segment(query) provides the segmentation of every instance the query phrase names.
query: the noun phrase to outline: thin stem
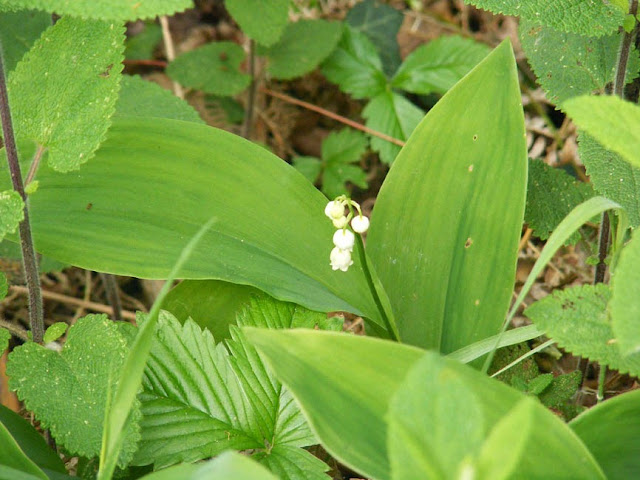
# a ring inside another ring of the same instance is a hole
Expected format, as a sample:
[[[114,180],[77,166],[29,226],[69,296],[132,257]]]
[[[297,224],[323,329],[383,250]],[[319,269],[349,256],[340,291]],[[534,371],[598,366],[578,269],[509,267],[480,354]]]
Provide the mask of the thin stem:
[[[43,145],[38,145],[36,152],[30,166],[30,168],[24,183],[25,185],[29,185],[34,179],[40,164],[43,155],[46,149]]]
[[[10,322],[0,319],[0,327],[6,329],[13,335],[19,338],[25,342],[29,340],[28,332],[22,328],[21,328]]]
[[[606,377],[607,369],[606,365],[600,365],[598,377],[598,388],[596,398],[597,398],[597,403],[603,402],[604,398],[604,390]]]
[[[163,41],[166,53],[167,59],[170,62],[175,59],[175,54],[174,45],[171,34],[168,20],[167,16],[160,16],[159,18],[161,26],[163,38]],[[181,85],[174,81],[173,84],[173,90],[175,95],[180,98],[184,100],[184,92]]]
[[[100,276],[104,285],[108,301],[112,308],[113,313],[112,314],[114,321],[122,321],[122,307],[118,291],[118,286],[114,275],[109,274],[105,273],[99,273]]]
[[[24,218],[19,225],[19,232],[26,283],[29,293],[29,320],[34,342],[42,343],[44,334],[43,309],[39,278],[37,259],[33,242],[27,204],[27,197],[25,193],[15,140],[11,117],[3,58],[0,54],[0,116],[2,124],[6,154],[14,190],[18,192],[24,203]]]
[[[255,55],[255,43],[253,39],[249,39],[249,74],[251,78],[251,83],[248,92],[247,106],[246,106],[242,132],[242,136],[247,139],[250,138],[253,120],[253,115],[255,107],[255,101],[257,85],[255,67],[256,60]]]

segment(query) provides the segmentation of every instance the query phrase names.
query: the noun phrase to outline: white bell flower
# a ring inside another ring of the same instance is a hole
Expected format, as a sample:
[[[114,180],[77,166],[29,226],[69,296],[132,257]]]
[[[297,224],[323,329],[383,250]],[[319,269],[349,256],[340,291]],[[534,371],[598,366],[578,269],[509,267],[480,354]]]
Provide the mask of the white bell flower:
[[[340,229],[335,232],[333,238],[333,242],[335,246],[343,250],[352,251],[354,246],[355,238],[354,233],[349,230],[345,229]]]
[[[335,201],[331,201],[326,205],[324,213],[327,217],[333,220],[339,219],[344,216],[344,206],[341,202]]]
[[[340,249],[339,247],[335,247],[331,252],[330,257],[330,261],[332,269],[336,270],[340,269],[341,271],[346,272],[353,263],[351,256],[351,251],[347,250]]]
[[[348,220],[346,216],[342,216],[342,217],[335,219],[331,220],[335,228],[340,229],[341,229],[347,226],[348,222]]]
[[[367,231],[369,227],[370,222],[367,216],[356,215],[351,222],[351,226],[356,233],[363,233]]]

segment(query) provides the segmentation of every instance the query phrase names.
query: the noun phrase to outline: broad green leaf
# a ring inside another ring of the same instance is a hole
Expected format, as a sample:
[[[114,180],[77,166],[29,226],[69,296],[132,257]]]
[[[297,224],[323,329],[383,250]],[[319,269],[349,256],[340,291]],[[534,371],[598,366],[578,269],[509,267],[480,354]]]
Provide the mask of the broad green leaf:
[[[362,113],[366,121],[366,126],[372,129],[402,141],[407,140],[417,126],[424,117],[424,111],[399,94],[391,91],[386,91],[376,96],[367,104]],[[379,152],[381,160],[386,163],[392,163],[400,151],[400,147],[388,141],[375,136],[370,136],[372,150]]]
[[[519,28],[519,34],[525,54],[548,98],[553,102],[559,104],[572,97],[596,92],[604,94],[607,84],[614,79],[621,35],[617,33],[600,37],[588,36],[572,33],[562,32],[552,28],[540,25],[530,20],[522,19]],[[633,49],[630,55],[627,70],[627,82],[630,82],[637,77],[640,64],[637,50]]]
[[[541,25],[545,25],[561,31],[591,36],[599,36],[615,32],[623,24],[626,11],[609,2],[586,0],[556,0],[551,2],[547,0],[530,0],[526,2],[515,0],[466,0],[465,3],[470,3],[479,8],[501,14],[518,16]]]
[[[9,468],[21,473],[29,475],[33,478],[39,478],[45,480],[49,479],[44,473],[22,450],[6,427],[0,422],[0,445],[2,445],[2,449],[0,449],[0,466]],[[8,477],[9,471],[0,470],[0,478],[8,480],[11,478],[19,479],[21,477],[15,476]]]
[[[9,233],[14,233],[24,218],[24,203],[19,193],[14,190],[8,190],[6,191],[0,191],[0,241]]]
[[[621,354],[619,343],[620,339],[615,338],[611,323],[607,316],[607,305],[611,297],[611,291],[607,285],[599,284],[595,286],[585,285],[557,291],[528,307],[524,312],[532,321],[560,346],[575,355],[585,357],[623,373],[640,374],[640,355],[625,357]]]
[[[144,60],[151,59],[156,46],[162,41],[162,30],[159,24],[153,23],[145,23],[143,29],[134,36],[128,37],[125,43],[125,51],[124,55],[127,60]]]
[[[339,460],[362,474],[377,480],[392,478],[386,439],[388,430],[386,417],[393,394],[402,395],[400,387],[410,381],[417,392],[421,392],[430,377],[445,385],[447,379],[456,378],[478,398],[487,425],[494,425],[523,398],[518,392],[458,362],[405,345],[360,336],[312,331],[275,331],[247,329],[246,334],[273,368],[277,376],[290,388],[324,447]],[[517,467],[523,478],[547,478],[553,471],[569,471],[577,478],[604,478],[588,451],[568,428],[544,407],[533,405],[533,429],[524,449],[524,455]],[[423,405],[430,395],[449,395],[441,385],[438,391],[429,390],[427,396],[419,396]],[[419,411],[413,413],[422,425],[432,421]],[[452,414],[464,416],[464,404],[461,410],[452,408]],[[448,424],[456,420],[442,420]]]
[[[71,16],[92,19],[120,21],[130,21],[151,18],[162,15],[171,15],[189,8],[193,7],[193,0],[98,0],[90,2],[80,2],[65,0],[0,0],[0,8],[12,10],[33,9],[40,10],[64,16]]]
[[[0,328],[0,356],[4,353],[7,348],[8,348],[10,339],[11,339],[11,334],[8,330],[4,328]]]
[[[86,315],[70,328],[61,354],[34,343],[27,343],[14,349],[9,358],[7,373],[10,379],[10,387],[17,392],[18,396],[40,421],[43,427],[49,429],[57,442],[71,453],[90,458],[99,455],[104,424],[106,404],[116,385],[118,372],[122,365],[127,352],[127,343],[117,324],[109,320],[106,315]],[[131,459],[139,436],[138,426],[139,410],[135,408],[127,428],[127,439],[119,462],[123,467]]]
[[[40,468],[55,472],[66,473],[66,469],[64,464],[58,455],[47,443],[44,438],[30,423],[14,412],[4,406],[0,406],[0,423],[6,428],[22,451],[32,462]]]
[[[9,76],[8,86],[17,141],[31,141],[48,150],[48,162],[54,169],[64,172],[77,169],[93,157],[95,151],[104,139],[111,124],[110,117],[114,113],[122,67],[124,30],[119,24],[102,21],[88,21],[64,16],[43,34]]]
[[[586,171],[589,176],[594,189],[604,196],[620,204],[628,215],[631,226],[635,228],[640,225],[640,168],[633,166],[622,159],[620,155],[606,149],[590,135],[581,132],[578,138],[580,159],[586,167]]]
[[[605,148],[620,155],[633,166],[640,167],[640,107],[630,102],[624,101],[616,96],[609,95],[605,96],[581,96],[567,100],[562,106],[577,126],[590,135]]]
[[[377,0],[366,0],[355,5],[347,14],[346,21],[352,28],[365,34],[374,45],[379,53],[385,73],[390,76],[395,72],[401,62],[397,35],[403,22],[404,16],[401,11]]]
[[[9,467],[0,464],[0,480],[30,480],[47,479],[46,475],[43,477],[40,475],[35,475],[28,473]],[[44,475],[43,471],[42,475]]]
[[[633,390],[619,395],[595,406],[574,419],[569,425],[584,443],[603,469],[609,480],[623,480],[640,477],[640,390]]]
[[[123,75],[119,97],[116,106],[115,116],[153,117],[166,118],[193,122],[203,124],[205,123],[193,107],[167,90],[152,82],[145,80],[138,76]]]
[[[11,72],[33,44],[48,27],[52,25],[51,15],[43,12],[38,12],[27,10],[13,12],[4,12],[0,13],[0,43],[2,50],[5,69],[6,72]]]
[[[379,194],[373,214],[367,242],[367,251],[389,296],[403,341],[448,353],[497,333],[509,305],[515,272],[516,257],[524,210],[527,173],[527,157],[524,139],[524,122],[515,63],[510,45],[505,41],[440,100],[416,129],[394,163]]]
[[[540,160],[529,160],[527,198],[524,220],[539,239],[546,240],[564,218],[579,204],[594,196],[593,188],[588,184],[577,181],[562,169],[553,168]],[[579,232],[575,232],[564,244],[575,244],[580,238]]]
[[[612,275],[611,287],[612,293],[609,308],[613,330],[618,341],[619,349],[622,355],[634,355],[640,361],[640,299],[637,294],[640,283],[640,234],[635,234],[631,241],[623,248],[615,271]]]
[[[9,240],[6,239],[0,243],[0,258],[6,261],[9,260],[19,269],[22,261],[22,253],[20,245]],[[68,266],[68,265],[45,256],[40,256],[39,269],[40,274],[55,271],[60,271]],[[0,150],[0,154],[4,154],[4,150]],[[17,240],[16,235],[13,239]],[[0,172],[3,170],[0,166]]]
[[[330,22],[323,20],[302,20],[287,25],[280,40],[269,48],[258,48],[258,54],[268,56],[267,72],[275,79],[287,80],[299,77],[313,70],[330,55],[336,46],[342,35],[342,24],[337,22]]]
[[[208,329],[212,334],[217,341],[230,337],[229,326],[236,323],[236,316],[249,301],[250,297],[259,293],[258,289],[245,285],[241,285],[215,280],[188,280],[180,283],[169,292],[162,308],[170,312],[183,324],[189,317],[202,328]]]
[[[334,227],[324,214],[327,199],[290,166],[264,149],[229,133],[192,123],[163,119],[115,119],[109,138],[102,146],[95,159],[74,176],[58,174],[43,165],[39,171],[40,189],[30,198],[31,218],[35,241],[41,253],[87,269],[144,278],[166,278],[185,242],[200,226],[215,215],[217,222],[205,236],[180,272],[182,279],[217,279],[254,286],[277,298],[295,302],[317,311],[350,311],[382,324],[362,270],[358,250],[354,252],[354,264],[348,272],[332,271],[329,262]],[[9,181],[6,171],[3,179],[5,186]]]
[[[277,42],[280,38],[287,24],[288,16],[289,0],[270,0],[266,2],[262,0],[225,0],[225,6],[227,10],[238,24],[243,32],[258,43],[262,45],[269,46]]]
[[[277,480],[277,478],[267,470],[251,460],[247,456],[234,452],[228,451],[223,453],[214,459],[205,463],[195,464],[183,464],[146,475],[140,480],[232,480]]]
[[[45,345],[51,342],[55,341],[65,334],[69,325],[64,322],[56,322],[49,326],[46,330],[44,336],[43,342]]]
[[[223,41],[211,43],[182,54],[168,65],[166,72],[171,78],[186,87],[197,89],[212,94],[224,96],[232,96],[241,92],[250,85],[251,79],[249,75],[239,72],[240,64],[245,60],[245,54],[242,47],[232,42]]]
[[[329,80],[339,85],[340,89],[357,99],[374,97],[386,90],[387,80],[382,69],[382,62],[374,46],[365,34],[346,26],[338,46],[327,60],[323,63],[322,71]]]
[[[425,94],[434,93],[444,94],[484,58],[491,51],[487,46],[470,39],[457,36],[443,36],[420,46],[408,55],[396,73],[391,82],[394,87],[418,94]]]

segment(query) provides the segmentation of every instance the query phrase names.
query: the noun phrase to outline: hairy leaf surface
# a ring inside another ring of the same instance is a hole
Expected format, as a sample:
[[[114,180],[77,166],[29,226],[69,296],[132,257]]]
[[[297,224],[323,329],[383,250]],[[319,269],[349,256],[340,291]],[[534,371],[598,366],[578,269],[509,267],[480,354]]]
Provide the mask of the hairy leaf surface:
[[[14,233],[23,219],[24,217],[24,203],[19,193],[14,190],[0,192],[0,241],[9,233]]]

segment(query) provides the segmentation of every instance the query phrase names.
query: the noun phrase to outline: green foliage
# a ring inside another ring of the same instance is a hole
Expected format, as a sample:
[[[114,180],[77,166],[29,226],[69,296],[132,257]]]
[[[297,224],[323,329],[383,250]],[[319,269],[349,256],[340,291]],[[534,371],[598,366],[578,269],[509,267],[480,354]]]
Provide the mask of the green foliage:
[[[27,343],[14,349],[9,358],[7,373],[10,378],[10,387],[17,392],[18,396],[40,421],[43,427],[49,429],[59,445],[63,445],[70,453],[92,458],[100,453],[106,405],[112,395],[117,382],[117,373],[122,366],[127,350],[127,343],[121,329],[130,325],[113,323],[104,315],[89,315],[79,320],[69,330],[66,342],[60,354],[34,343]],[[127,464],[136,449],[136,443],[139,438],[138,425],[139,411],[136,407],[128,424],[126,441],[119,462],[122,466]]]
[[[8,480],[12,478],[18,480],[27,480],[38,479],[47,480],[47,477],[42,470],[25,455],[18,444],[4,425],[0,422],[0,443],[3,447],[0,451],[0,478]]]
[[[0,240],[2,240],[7,234],[15,232],[21,222],[24,218],[24,203],[19,193],[14,190],[10,190],[0,192]]]
[[[346,25],[338,46],[322,66],[322,71],[329,80],[339,85],[341,90],[347,92],[357,99],[370,98],[382,93],[386,90],[387,80],[382,70],[382,62],[373,43],[368,39],[366,35]]]
[[[547,387],[537,394],[541,402],[546,406],[550,408],[560,408],[572,399],[579,389],[582,383],[582,374],[579,369],[575,371],[567,374],[555,376]]]
[[[350,164],[358,162],[367,149],[368,141],[365,135],[349,128],[345,128],[338,132],[331,132],[323,142],[322,147],[322,159],[311,157],[298,157],[293,159],[293,165],[299,171],[313,184],[321,174],[322,178],[322,190],[328,198],[332,199],[348,191],[345,185],[348,181],[361,188],[367,188],[366,174],[359,166]]]
[[[455,36],[442,36],[419,47],[407,56],[391,81],[392,86],[415,94],[428,94],[433,92],[441,94],[445,93],[483,59],[491,51],[488,47],[471,39]]]
[[[124,54],[126,59],[131,60],[141,60],[152,59],[154,49],[162,39],[162,30],[159,24],[153,23],[146,23],[143,30],[134,36],[127,38],[125,50]]]
[[[177,97],[153,82],[147,81],[138,76],[123,75],[119,97],[117,102],[115,115],[120,116],[154,117],[163,118],[168,118],[204,124],[204,122],[194,108],[185,101]]]
[[[10,75],[8,84],[17,142],[29,140],[48,150],[48,160],[50,167],[63,172],[79,169],[80,165],[91,159],[103,139],[111,123],[110,118],[115,110],[119,85],[124,37],[124,29],[116,24],[102,21],[84,21],[65,16],[44,33]]]
[[[609,2],[586,0],[556,0],[551,2],[547,0],[530,0],[526,2],[515,0],[466,0],[466,3],[470,3],[479,8],[501,14],[519,16],[527,20],[535,22],[540,25],[545,25],[560,31],[592,36],[599,36],[613,33],[623,24],[626,11]]]
[[[65,334],[69,325],[64,322],[56,322],[47,328],[45,332],[43,342],[45,345],[49,343],[57,340]]]
[[[186,87],[193,88],[212,94],[224,96],[232,96],[241,92],[249,85],[251,80],[250,76],[239,71],[240,64],[245,60],[245,54],[242,47],[232,42],[214,42],[182,54],[169,64],[166,71],[171,78]]]
[[[311,71],[327,58],[336,46],[342,35],[342,24],[337,22],[330,22],[322,20],[302,20],[287,25],[280,40],[270,47],[262,47],[258,49],[258,54],[268,56],[267,72],[275,79],[286,80],[301,76]]]
[[[595,190],[599,193],[622,205],[629,219],[630,225],[635,228],[640,225],[640,168],[631,165],[622,159],[620,155],[606,149],[588,133],[580,133],[578,138],[580,158],[584,165]]]
[[[258,43],[265,46],[269,46],[277,42],[280,38],[287,24],[288,16],[289,0],[270,0],[266,2],[262,0],[225,0],[225,5],[227,10],[238,24],[243,32]]]
[[[48,13],[25,10],[16,12],[0,12],[0,43],[2,50],[5,69],[6,72],[11,72],[33,44],[48,27],[52,24],[50,15]]]
[[[612,278],[612,295],[609,307],[613,330],[618,341],[620,352],[625,356],[632,355],[640,361],[640,299],[637,294],[640,283],[640,234],[635,234],[631,241],[622,250],[615,272]]]
[[[555,292],[530,306],[525,310],[525,314],[563,348],[575,355],[585,357],[623,373],[640,374],[640,354],[625,358],[621,353],[620,348],[607,315],[607,304],[612,296],[608,286],[601,284],[595,286],[585,285]]]
[[[184,10],[193,6],[192,0],[102,0],[87,2],[83,2],[64,0],[0,0],[0,10],[13,10],[32,9],[55,13],[62,16],[80,17],[86,19],[93,19],[115,21],[120,22],[151,18],[163,15],[170,15]]]
[[[576,206],[594,196],[593,188],[588,184],[576,180],[563,170],[551,167],[540,160],[529,160],[527,197],[525,215],[525,221],[539,239],[546,240],[559,224]],[[565,245],[574,244],[579,241],[581,235],[577,232],[566,240]]]
[[[365,34],[379,52],[385,74],[391,76],[397,69],[401,62],[398,43],[396,38],[404,19],[402,12],[378,0],[366,0],[355,5],[347,14],[346,21],[353,29]]]
[[[520,23],[519,34],[524,52],[549,100],[559,104],[572,97],[595,92],[604,94],[607,84],[614,78],[617,60],[617,56],[622,34],[617,33],[600,37],[586,36],[574,33],[563,32],[537,24],[533,21],[522,19]],[[640,66],[639,51],[632,49],[629,59],[626,82],[631,82],[637,77]]]
[[[622,156],[622,158],[633,166],[640,168],[640,107],[630,102],[623,101],[617,96],[608,95],[606,96],[581,96],[570,99],[563,104],[563,108],[576,124],[580,128],[591,136],[604,147]]]
[[[0,258],[11,260],[20,264],[22,257],[22,253],[20,245],[5,239],[4,241],[0,242]],[[39,269],[40,273],[48,273],[54,271],[60,271],[68,266],[68,265],[46,256],[40,256]]]
[[[8,330],[4,328],[0,328],[0,356],[5,352],[9,345],[9,342],[11,338],[11,334]]]

